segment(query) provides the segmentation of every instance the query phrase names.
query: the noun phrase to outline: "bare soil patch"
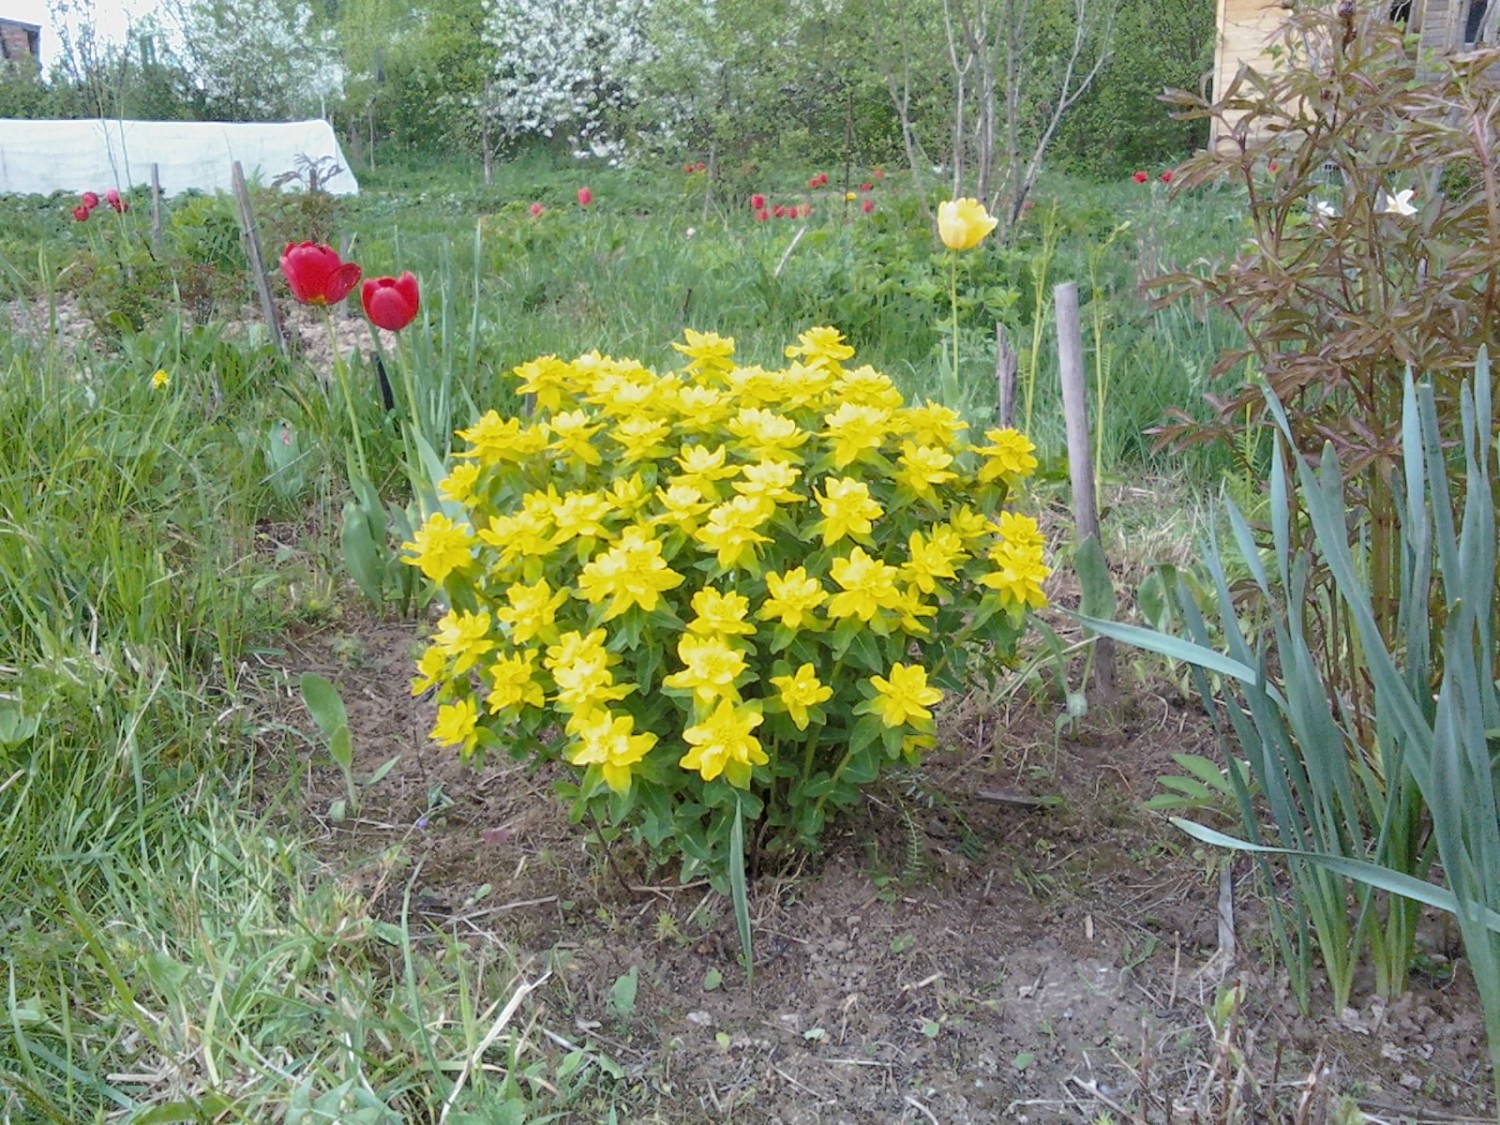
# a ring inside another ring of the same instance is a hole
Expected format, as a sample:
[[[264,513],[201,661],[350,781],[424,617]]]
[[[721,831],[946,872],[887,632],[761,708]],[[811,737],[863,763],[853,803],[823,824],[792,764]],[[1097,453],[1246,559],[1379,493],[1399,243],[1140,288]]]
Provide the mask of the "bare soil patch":
[[[596,1050],[619,1063],[620,1121],[979,1122],[1205,1121],[1237,1082],[1242,1103],[1267,1107],[1244,1120],[1283,1121],[1307,1090],[1326,1113],[1336,1093],[1351,1096],[1377,1121],[1459,1122],[1487,1112],[1483,1026],[1467,970],[1452,971],[1452,938],[1436,927],[1427,948],[1435,972],[1390,1006],[1363,994],[1355,1010],[1299,1017],[1280,976],[1263,968],[1267,947],[1248,865],[1232,865],[1238,954],[1231,964],[1219,950],[1220,856],[1204,851],[1141,806],[1177,751],[1212,752],[1197,708],[1174,698],[1139,695],[1114,718],[1054,740],[1053,700],[967,701],[949,709],[944,746],[918,771],[873,789],[861,808],[831,829],[820,851],[792,870],[762,873],[751,890],[757,952],[753,985],[747,986],[729,906],[703,886],[681,887],[622,846],[608,864],[549,792],[553,775],[497,759],[472,769],[426,739],[431,706],[407,693],[423,623],[359,620],[352,611],[336,628],[289,640],[283,672],[318,671],[339,685],[349,712],[361,777],[390,768],[365,794],[358,816],[334,824],[325,813],[344,790],[340,773],[312,751],[302,794],[313,853],[378,916],[509,948],[530,980],[552,973],[529,999],[528,1050],[563,1053],[565,1042]],[[1218,990],[1240,982],[1247,996],[1232,1036],[1216,1036],[1204,1014]],[[634,968],[640,985],[629,1019],[611,1009],[611,987]],[[311,720],[290,702],[283,718],[311,732]],[[1243,1054],[1244,1074],[1237,1076],[1221,1040]]]

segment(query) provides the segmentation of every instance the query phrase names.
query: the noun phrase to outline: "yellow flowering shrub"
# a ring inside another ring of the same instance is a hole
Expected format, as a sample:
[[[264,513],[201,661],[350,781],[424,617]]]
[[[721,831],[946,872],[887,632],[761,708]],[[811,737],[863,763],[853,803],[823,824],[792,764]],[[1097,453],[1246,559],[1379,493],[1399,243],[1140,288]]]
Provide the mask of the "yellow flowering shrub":
[[[634,362],[590,354],[567,363],[549,355],[520,366],[514,373],[535,411],[524,419],[487,413],[458,436],[465,442],[440,490],[444,503],[404,546],[405,560],[439,588],[450,610],[437,624],[412,686],[416,694],[436,688],[440,711],[431,738],[469,755],[492,750],[565,759],[580,771],[566,790],[580,819],[589,808],[648,844],[659,857],[681,856],[684,880],[705,873],[723,888],[730,824],[736,815],[767,821],[766,839],[783,846],[817,839],[829,810],[846,804],[891,761],[914,762],[934,744],[933,707],[961,683],[972,652],[1003,662],[1012,655],[1029,610],[1045,605],[1043,539],[1032,519],[1005,506],[1036,466],[1031,443],[1014,430],[991,430],[975,443],[957,412],[936,403],[908,405],[890,380],[867,366],[848,367],[854,353],[835,329],[814,328],[785,350],[790,366],[774,371],[735,363],[733,340],[687,331],[681,369],[659,374]]]

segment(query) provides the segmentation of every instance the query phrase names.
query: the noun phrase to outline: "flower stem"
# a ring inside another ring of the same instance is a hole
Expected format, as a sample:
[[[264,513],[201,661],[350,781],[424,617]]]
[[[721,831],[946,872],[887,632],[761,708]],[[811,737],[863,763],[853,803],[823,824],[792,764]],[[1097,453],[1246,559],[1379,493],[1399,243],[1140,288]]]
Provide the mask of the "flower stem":
[[[948,406],[953,409],[958,409],[960,384],[959,375],[959,312],[956,277],[957,269],[957,254],[950,250],[950,297],[952,313],[952,378]]]
[[[349,382],[347,369],[340,351],[334,327],[331,309],[325,305],[324,309],[325,321],[331,345],[335,376],[339,384],[345,403],[350,423],[359,474],[364,481],[369,479],[368,468],[358,421]]]

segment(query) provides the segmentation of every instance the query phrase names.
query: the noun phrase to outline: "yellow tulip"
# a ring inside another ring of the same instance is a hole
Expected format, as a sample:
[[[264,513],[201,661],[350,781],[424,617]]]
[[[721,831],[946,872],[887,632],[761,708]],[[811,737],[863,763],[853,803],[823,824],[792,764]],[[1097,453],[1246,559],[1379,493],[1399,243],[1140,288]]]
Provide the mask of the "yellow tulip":
[[[940,238],[948,248],[957,251],[972,249],[994,230],[999,220],[988,213],[983,204],[972,198],[963,198],[942,203],[938,207],[938,226]]]

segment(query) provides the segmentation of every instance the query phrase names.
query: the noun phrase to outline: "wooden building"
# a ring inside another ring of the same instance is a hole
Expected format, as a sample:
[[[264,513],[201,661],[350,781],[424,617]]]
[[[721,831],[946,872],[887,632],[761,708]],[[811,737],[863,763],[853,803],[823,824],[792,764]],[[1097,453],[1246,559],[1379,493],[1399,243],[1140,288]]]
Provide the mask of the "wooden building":
[[[1324,2],[1332,6],[1334,0],[1217,0],[1217,36],[1213,82],[1214,98],[1221,96],[1243,64],[1265,72],[1274,68],[1270,49],[1280,41],[1283,25],[1292,11],[1303,4]],[[1446,55],[1478,42],[1495,42],[1500,0],[1430,0],[1356,0],[1362,9],[1377,8],[1382,17],[1405,24],[1409,32],[1419,36],[1420,49]],[[1225,126],[1216,120],[1211,144],[1218,145]]]

